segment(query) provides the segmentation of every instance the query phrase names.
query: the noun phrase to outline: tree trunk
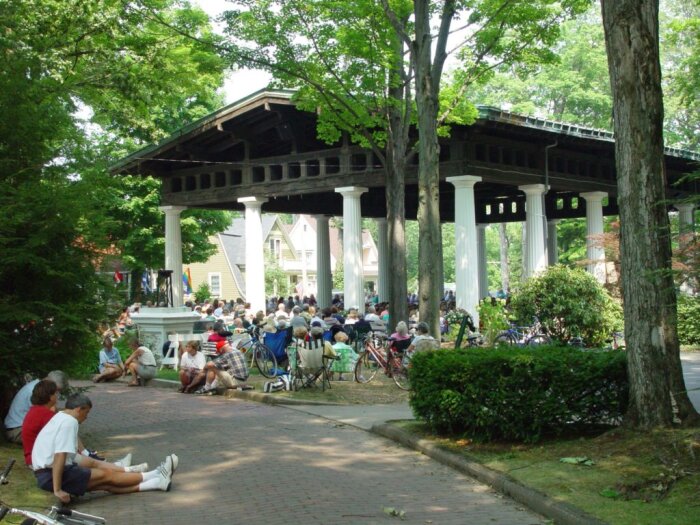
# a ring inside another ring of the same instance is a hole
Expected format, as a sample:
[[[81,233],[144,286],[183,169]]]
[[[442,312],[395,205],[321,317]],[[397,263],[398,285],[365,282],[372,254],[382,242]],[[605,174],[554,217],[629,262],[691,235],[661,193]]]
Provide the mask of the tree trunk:
[[[671,270],[671,242],[668,216],[664,202],[663,107],[658,40],[658,0],[601,0],[603,20],[613,99],[615,146],[620,224],[621,271],[630,387],[630,402],[626,418],[628,424],[644,429],[671,425],[673,420],[672,391],[683,422],[697,421],[698,416],[685,392],[676,327],[676,296]]]
[[[398,321],[408,322],[407,291],[407,273],[405,227],[405,171],[407,161],[412,102],[410,97],[409,82],[410,72],[407,72],[404,59],[405,49],[402,40],[396,36],[393,45],[393,65],[391,83],[389,87],[389,95],[394,103],[389,105],[388,118],[388,138],[386,150],[386,201],[387,211],[388,259],[391,276],[389,284],[389,326],[394,327]]]
[[[390,317],[389,326],[393,327],[399,321],[403,320],[408,322],[407,295],[407,284],[405,226],[405,205],[404,164],[400,158],[387,156],[387,177],[386,195],[387,209],[388,259],[391,275],[390,286],[389,309]]]
[[[431,33],[431,2],[427,0],[414,0],[415,30],[415,39],[412,43],[412,56],[415,72],[416,103],[418,116],[419,148],[418,201],[417,219],[419,224],[419,311],[420,319],[428,324],[431,334],[439,338],[440,301],[443,295],[443,266],[442,243],[439,207],[439,154],[440,150],[437,132],[440,81],[445,58],[445,44],[454,11],[454,1],[446,0],[443,6],[440,29],[435,44],[435,57],[430,56],[433,50],[433,37]]]
[[[506,223],[499,223],[499,230],[500,252],[500,264],[501,284],[501,288],[506,294],[509,293],[510,287],[510,280],[508,256],[509,242],[507,234]]]

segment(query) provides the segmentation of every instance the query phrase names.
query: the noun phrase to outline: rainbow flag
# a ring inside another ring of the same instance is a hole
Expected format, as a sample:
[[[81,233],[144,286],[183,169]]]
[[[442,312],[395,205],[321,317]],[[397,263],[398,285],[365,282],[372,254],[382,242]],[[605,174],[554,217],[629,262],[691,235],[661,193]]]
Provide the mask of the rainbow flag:
[[[183,273],[182,277],[183,281],[184,293],[189,294],[193,293],[192,292],[192,281],[189,266]]]

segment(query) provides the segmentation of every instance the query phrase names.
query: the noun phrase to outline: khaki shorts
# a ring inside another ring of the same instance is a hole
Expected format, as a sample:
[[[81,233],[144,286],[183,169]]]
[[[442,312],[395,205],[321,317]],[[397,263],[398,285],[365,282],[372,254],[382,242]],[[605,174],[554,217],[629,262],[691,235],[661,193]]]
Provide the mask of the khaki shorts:
[[[217,371],[217,383],[218,387],[223,388],[234,388],[237,386],[245,384],[245,381],[238,380],[232,376],[226,371]]]
[[[141,364],[137,364],[137,375],[141,378],[145,380],[151,379],[155,377],[157,372],[157,366],[145,366]]]
[[[8,429],[5,432],[7,438],[10,442],[18,444],[22,444],[22,427],[16,427],[18,428]]]

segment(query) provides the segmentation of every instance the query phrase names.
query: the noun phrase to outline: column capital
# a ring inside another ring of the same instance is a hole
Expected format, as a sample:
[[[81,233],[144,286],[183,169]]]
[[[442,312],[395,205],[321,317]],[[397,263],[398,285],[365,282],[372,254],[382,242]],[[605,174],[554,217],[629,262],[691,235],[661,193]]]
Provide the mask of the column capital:
[[[455,186],[455,188],[473,188],[475,184],[482,181],[482,177],[468,175],[464,175],[460,176],[446,177],[447,182]]]
[[[685,213],[692,213],[697,205],[694,203],[677,203],[673,205],[676,209],[678,212]]]
[[[188,208],[184,206],[164,205],[159,207],[160,210],[167,214],[177,215],[178,214],[187,209]]]
[[[557,225],[560,221],[561,219],[554,218],[552,219],[548,219],[547,222],[548,225]]]
[[[588,202],[599,202],[608,196],[608,192],[596,191],[589,192],[579,193],[580,197],[584,198]]]
[[[489,225],[488,223],[477,223],[476,226],[476,228],[485,230]]]
[[[343,187],[335,188],[334,192],[339,193],[345,197],[358,197],[369,190],[367,187],[347,186]]]
[[[315,214],[311,216],[317,221],[329,221],[332,216],[333,215],[321,214]]]
[[[252,196],[242,197],[237,199],[237,202],[244,204],[246,207],[260,208],[264,203],[268,202],[268,198],[263,198]]]
[[[518,186],[518,189],[522,191],[527,195],[531,195],[535,196],[544,194],[546,190],[546,186],[543,184],[530,184],[528,185]]]

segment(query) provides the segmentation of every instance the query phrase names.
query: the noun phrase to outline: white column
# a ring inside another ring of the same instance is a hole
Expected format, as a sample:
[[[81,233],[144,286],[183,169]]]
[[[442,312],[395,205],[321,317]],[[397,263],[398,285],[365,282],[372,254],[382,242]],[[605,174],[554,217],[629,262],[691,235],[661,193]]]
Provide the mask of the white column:
[[[557,265],[558,261],[558,253],[557,230],[558,219],[548,220],[547,225],[548,230],[547,237],[547,246],[548,262],[549,266]]]
[[[545,185],[541,184],[532,184],[518,187],[526,194],[526,221],[525,234],[526,240],[525,247],[526,251],[523,255],[526,262],[524,278],[528,278],[545,269],[547,265],[545,245],[545,235],[544,226],[545,218],[542,198],[545,191]]]
[[[344,303],[345,309],[355,307],[361,310],[364,306],[363,282],[361,208],[360,201],[360,196],[368,190],[366,187],[338,187],[334,191],[343,195],[343,240],[344,262]]]
[[[605,262],[605,255],[604,248],[600,245],[600,241],[592,240],[591,236],[602,234],[604,229],[602,201],[607,196],[606,192],[597,191],[593,192],[581,193],[580,196],[586,200],[587,245],[587,259],[591,261],[588,265],[588,270],[600,283],[604,283],[606,279]]]
[[[387,220],[383,218],[376,219],[378,235],[377,243],[378,255],[378,290],[379,302],[390,301],[389,292],[389,287],[390,273],[388,257],[388,231]]]
[[[477,224],[477,240],[478,264],[479,300],[489,295],[488,283],[488,269],[487,262],[486,239],[486,230],[487,224]]]
[[[679,213],[679,231],[681,235],[692,233],[694,232],[694,214],[695,204],[691,203],[683,203],[681,204],[676,204],[675,206]]]
[[[316,244],[317,292],[316,298],[320,307],[325,308],[330,306],[332,299],[332,281],[330,252],[329,231],[329,217],[324,215],[316,215]]]
[[[187,208],[180,206],[161,206],[159,209],[165,213],[165,270],[172,270],[171,278],[172,282],[173,306],[178,308],[184,304],[182,274],[182,249],[180,214]]]
[[[447,181],[455,186],[455,256],[456,306],[469,312],[478,326],[479,276],[477,233],[475,211],[474,185],[483,179],[480,177],[464,175],[466,176],[447,177]]]
[[[250,303],[253,313],[262,310],[264,313],[266,308],[264,278],[264,270],[263,237],[261,215],[261,208],[263,203],[267,202],[266,198],[250,197],[238,198],[238,202],[245,204],[245,263],[246,301]]]

